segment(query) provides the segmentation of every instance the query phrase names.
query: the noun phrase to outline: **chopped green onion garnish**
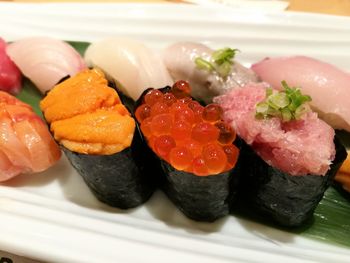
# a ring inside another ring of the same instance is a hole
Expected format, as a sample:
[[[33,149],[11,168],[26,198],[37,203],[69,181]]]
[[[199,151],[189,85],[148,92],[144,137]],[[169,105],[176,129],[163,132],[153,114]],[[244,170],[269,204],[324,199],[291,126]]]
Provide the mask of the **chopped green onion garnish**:
[[[281,115],[282,119],[284,122],[288,122],[288,121],[292,120],[293,116],[291,112],[288,108],[283,108],[281,111]]]
[[[273,91],[273,89],[271,88],[267,88],[266,91],[266,97],[270,97],[268,96],[272,95]]]
[[[262,119],[266,118],[275,117],[281,118],[282,121],[285,122],[292,120],[297,120],[301,118],[301,116],[310,110],[310,107],[305,103],[311,101],[311,97],[307,95],[302,94],[299,88],[292,87],[294,88],[289,87],[285,81],[282,81],[282,87],[285,89],[282,91],[275,91],[271,88],[266,88],[266,96],[265,100],[261,102],[256,105],[256,115],[255,115],[257,119]]]
[[[268,102],[270,106],[276,109],[284,108],[290,104],[290,100],[286,94],[287,93],[280,92],[282,93],[278,93],[272,94],[268,97]]]
[[[301,105],[296,109],[294,114],[296,118],[296,119],[300,119],[301,116],[305,113],[309,111],[309,107],[306,107],[308,106],[304,104],[302,105]]]
[[[233,59],[237,51],[239,51],[238,49],[224,48],[213,52],[212,56],[212,60],[218,65],[221,65],[226,62],[232,63],[232,59]]]
[[[231,67],[231,63],[227,62],[224,62],[224,63],[219,66],[218,66],[216,70],[221,77],[225,78],[230,74],[232,66]]]
[[[194,61],[198,69],[209,71],[209,72],[214,71],[220,76],[225,79],[230,73],[232,69],[233,61],[234,58],[237,51],[239,51],[238,49],[224,48],[213,52],[210,61],[205,60],[204,58],[198,57]]]
[[[195,63],[198,68],[204,70],[211,71],[215,70],[215,67],[209,62],[200,57],[198,57],[195,59]]]
[[[259,113],[264,113],[268,110],[269,106],[266,102],[260,102],[262,103],[258,103],[256,106],[256,112]]]

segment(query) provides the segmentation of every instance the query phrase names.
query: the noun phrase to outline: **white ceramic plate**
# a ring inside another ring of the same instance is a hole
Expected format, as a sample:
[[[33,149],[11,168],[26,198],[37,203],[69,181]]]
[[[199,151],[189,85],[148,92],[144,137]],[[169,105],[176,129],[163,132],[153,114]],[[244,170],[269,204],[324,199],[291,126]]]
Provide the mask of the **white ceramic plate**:
[[[230,216],[211,224],[199,223],[186,219],[165,197],[162,193],[158,192],[144,206],[128,211],[111,208],[97,201],[77,174],[63,157],[58,165],[44,173],[17,178],[6,185],[0,186],[0,249],[24,256],[46,261],[75,262],[229,262],[237,261],[252,262],[349,262],[350,250],[318,242]],[[186,5],[95,5],[61,4],[33,5],[0,4],[0,35],[8,41],[31,35],[45,35],[67,40],[92,41],[113,35],[129,36],[141,40],[155,49],[160,49],[171,43],[182,40],[201,41],[213,47],[232,46],[241,49],[237,59],[248,65],[267,56],[305,54],[331,62],[350,72],[350,18],[293,13],[248,13],[241,10],[204,8]]]

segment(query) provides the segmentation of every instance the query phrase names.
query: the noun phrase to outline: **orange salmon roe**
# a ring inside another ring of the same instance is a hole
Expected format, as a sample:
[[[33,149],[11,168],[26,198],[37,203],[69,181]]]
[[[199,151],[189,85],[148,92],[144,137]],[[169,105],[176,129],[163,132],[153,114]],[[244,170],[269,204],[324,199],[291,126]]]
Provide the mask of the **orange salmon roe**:
[[[151,108],[148,104],[144,104],[137,108],[137,109],[135,113],[136,118],[140,123],[145,119],[150,116],[151,112]]]
[[[222,108],[217,104],[208,104],[204,109],[202,114],[202,118],[206,121],[212,122],[216,122],[216,121],[220,120],[223,112]]]
[[[222,121],[220,121],[215,124],[215,127],[217,127],[219,131],[219,136],[218,141],[222,144],[232,144],[236,137],[236,135],[231,126],[226,123]]]
[[[202,151],[203,158],[207,166],[209,171],[214,174],[222,172],[225,168],[226,166],[227,158],[225,153],[221,146],[218,146],[220,145],[213,143],[212,143],[205,145],[203,148],[203,153]]]
[[[227,158],[228,164],[235,165],[237,161],[239,153],[239,150],[235,145],[231,144],[229,145],[227,145],[223,146],[224,153],[225,153]]]
[[[172,126],[172,116],[169,114],[162,114],[154,116],[153,117],[151,121],[151,130],[152,134],[156,136],[168,134],[170,133]]]
[[[185,170],[191,165],[193,158],[192,154],[190,151],[190,150],[183,146],[178,146],[180,147],[174,147],[170,152],[169,158],[170,162],[173,166],[175,168],[179,170]]]
[[[157,102],[162,101],[163,97],[163,93],[162,92],[158,90],[152,89],[145,95],[144,99],[146,104],[148,104],[150,106],[154,105]]]
[[[172,88],[172,92],[175,96],[176,98],[180,98],[180,99],[185,97],[189,97],[191,89],[188,83],[188,82],[182,80],[178,80],[180,81],[175,82]]]
[[[150,89],[144,97],[144,103],[137,108],[135,112],[136,119],[139,121],[142,133],[146,138],[149,145],[158,156],[171,164],[175,169],[191,173],[200,176],[205,176],[217,174],[230,170],[234,167],[238,159],[239,151],[237,147],[232,144],[236,137],[235,131],[227,124],[221,120],[223,111],[219,105],[215,104],[210,104],[205,107],[190,97],[190,87],[188,83],[184,81],[178,81],[173,86],[170,91],[163,94],[160,90]]]
[[[156,138],[154,142],[154,148],[157,154],[164,159],[167,160],[167,158],[172,148],[173,148],[176,146],[176,142],[175,141],[171,136],[167,135],[163,135]]]
[[[175,122],[173,125],[171,132],[172,137],[177,140],[183,140],[191,136],[192,127],[191,123],[181,120],[177,120],[179,121],[175,121]]]
[[[151,107],[150,111],[150,115],[153,116],[155,116],[160,114],[167,113],[169,112],[169,108],[167,104],[163,102],[157,102]]]
[[[200,122],[193,127],[192,132],[192,138],[202,143],[206,143],[217,140],[219,136],[219,131],[215,126],[210,123],[204,122]]]
[[[202,176],[208,175],[209,171],[209,170],[207,166],[205,161],[202,156],[197,156],[199,157],[194,158],[192,162],[193,172],[193,173],[197,175]]]
[[[153,119],[149,117],[149,118],[144,119],[142,122],[140,127],[142,132],[144,135],[144,136],[148,137],[152,135],[151,126],[152,120]]]

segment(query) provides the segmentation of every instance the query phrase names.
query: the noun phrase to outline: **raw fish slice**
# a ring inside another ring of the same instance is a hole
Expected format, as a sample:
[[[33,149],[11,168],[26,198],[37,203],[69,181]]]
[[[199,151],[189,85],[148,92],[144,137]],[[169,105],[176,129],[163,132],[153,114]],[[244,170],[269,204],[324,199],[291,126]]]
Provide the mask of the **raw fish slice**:
[[[4,181],[23,173],[40,172],[50,167],[58,161],[61,155],[59,147],[55,143],[48,130],[45,124],[32,110],[29,105],[23,103],[4,92],[0,92],[0,178],[0,182]]]
[[[198,69],[194,61],[198,56],[208,61],[214,51],[203,44],[188,42],[180,42],[167,47],[163,54],[163,59],[166,66],[174,80],[185,80],[189,82],[192,88],[192,96],[197,99],[209,103],[211,102],[213,97],[226,93],[229,90],[233,88],[238,87],[250,82],[256,82],[257,78],[253,72],[240,64],[235,60],[230,73],[225,80],[214,72]]]
[[[84,61],[74,48],[68,44],[60,40],[47,37],[30,37],[32,38],[27,38],[14,42],[7,47],[7,52],[11,58],[20,69],[24,75],[30,79],[39,89],[43,93],[49,90],[63,78],[69,75],[72,76],[79,72],[86,67]]]
[[[21,173],[22,171],[22,169],[23,168],[14,166],[10,160],[8,159],[7,155],[0,150],[0,177],[2,181],[8,180],[9,179]]]
[[[107,76],[111,80],[115,81],[117,83],[117,87],[126,95],[135,100],[140,96],[145,89],[151,87],[160,88],[171,84],[172,80],[160,57],[147,47],[137,41],[125,38],[113,37],[91,44],[88,48],[85,54],[85,59],[88,65],[87,66],[100,68]]]
[[[20,167],[24,172],[28,172],[32,169],[32,165],[30,161],[30,157],[28,151],[21,141],[18,139],[12,126],[13,122],[9,119],[1,118],[0,135],[1,133],[0,142],[0,148],[3,153],[7,155],[7,157],[10,161],[15,167]],[[1,177],[0,180],[1,182]]]
[[[32,166],[32,170],[35,172],[40,172],[45,170],[53,162],[60,157],[60,152],[51,138],[51,135],[47,133],[47,130],[42,128],[45,125],[39,117],[33,118],[30,122],[26,120],[15,124],[14,127],[17,136],[29,151],[30,159]],[[51,154],[47,154],[52,148]],[[48,143],[43,143],[43,141],[46,142]],[[30,134],[30,136],[27,135]]]
[[[1,90],[14,94],[20,93],[19,92],[21,88],[21,78],[22,80],[21,74],[18,68],[17,67],[9,57],[6,52],[6,44],[4,40],[0,38],[0,90]]]
[[[313,98],[310,104],[314,110],[318,112],[320,117],[336,129],[342,129],[350,131],[350,74],[343,71],[330,64],[312,58],[301,56],[288,57],[267,58],[253,65],[252,69],[262,80],[267,82],[277,89],[281,89],[281,81],[284,80],[291,86],[299,86],[303,93],[310,95]]]

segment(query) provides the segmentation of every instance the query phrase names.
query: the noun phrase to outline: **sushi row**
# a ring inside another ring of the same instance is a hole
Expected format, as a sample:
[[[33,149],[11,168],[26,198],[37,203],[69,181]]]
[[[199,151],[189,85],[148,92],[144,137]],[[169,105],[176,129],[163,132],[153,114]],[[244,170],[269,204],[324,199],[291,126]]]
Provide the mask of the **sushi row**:
[[[122,208],[131,208],[144,203],[159,186],[180,210],[191,219],[202,221],[213,221],[234,211],[238,203],[242,203],[284,226],[299,226],[312,217],[313,212],[346,156],[346,151],[336,137],[333,128],[320,119],[313,110],[319,110],[319,100],[304,94],[303,89],[287,86],[295,80],[281,73],[275,75],[284,77],[276,84],[259,73],[258,67],[271,71],[267,66],[257,64],[248,70],[234,59],[238,49],[225,48],[215,51],[196,43],[178,43],[169,47],[165,52],[162,59],[145,46],[133,40],[114,38],[91,44],[85,54],[85,60],[91,69],[87,69],[83,60],[63,42],[56,45],[56,58],[71,57],[64,62],[55,60],[48,69],[42,68],[43,63],[31,64],[32,72],[24,71],[31,60],[22,59],[26,40],[15,42],[7,49],[11,58],[23,73],[35,83],[45,94],[40,106],[54,139],[98,199],[110,205]],[[344,86],[345,74],[329,65],[307,58],[310,62],[327,69],[316,71],[330,80],[328,66],[337,74],[337,84]],[[347,130],[346,107],[341,102],[338,118],[330,120],[336,126]],[[29,39],[34,50],[36,39],[41,49],[54,44],[50,38]],[[51,81],[39,79],[38,72],[46,72]],[[288,63],[301,67],[297,62],[287,60]],[[306,86],[318,84],[304,82],[300,82]],[[275,70],[283,71],[282,65]]]

